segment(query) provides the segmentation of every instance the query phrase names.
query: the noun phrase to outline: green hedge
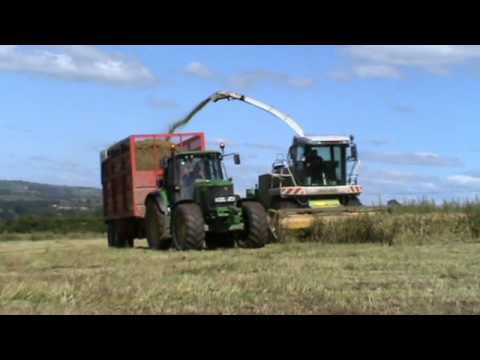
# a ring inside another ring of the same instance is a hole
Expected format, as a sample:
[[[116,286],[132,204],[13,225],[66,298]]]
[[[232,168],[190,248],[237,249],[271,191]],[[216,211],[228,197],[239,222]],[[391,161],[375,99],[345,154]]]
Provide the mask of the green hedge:
[[[49,217],[43,216],[28,216],[13,220],[6,220],[0,221],[0,233],[10,233],[23,234],[37,232],[49,232],[57,234],[80,233],[84,232],[95,233],[102,233],[106,232],[106,226],[102,217],[98,216],[87,216],[59,217],[53,216]]]

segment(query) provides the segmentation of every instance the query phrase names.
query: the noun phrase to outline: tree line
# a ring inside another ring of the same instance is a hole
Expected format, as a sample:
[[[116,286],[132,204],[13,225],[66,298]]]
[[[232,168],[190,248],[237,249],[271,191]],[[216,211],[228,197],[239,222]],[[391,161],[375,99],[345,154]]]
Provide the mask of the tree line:
[[[52,216],[42,215],[29,215],[20,217],[13,219],[0,219],[0,233],[24,233],[49,232],[58,234],[79,233],[106,233],[106,226],[103,218],[100,213],[91,213],[93,214],[56,215]]]

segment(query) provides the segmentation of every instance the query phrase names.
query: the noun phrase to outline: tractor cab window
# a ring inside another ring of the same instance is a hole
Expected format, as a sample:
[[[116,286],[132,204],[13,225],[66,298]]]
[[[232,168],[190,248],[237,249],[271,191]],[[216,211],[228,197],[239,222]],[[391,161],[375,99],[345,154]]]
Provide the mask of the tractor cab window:
[[[304,178],[303,176],[305,186],[337,186],[346,184],[345,163],[345,146],[334,145],[332,146],[309,146],[305,148],[305,154],[303,162]]]
[[[182,192],[182,198],[193,198],[194,184],[199,181],[222,180],[224,179],[220,158],[218,154],[213,153],[211,154],[198,154],[200,155],[192,154],[180,155],[177,162],[179,178],[178,179]]]

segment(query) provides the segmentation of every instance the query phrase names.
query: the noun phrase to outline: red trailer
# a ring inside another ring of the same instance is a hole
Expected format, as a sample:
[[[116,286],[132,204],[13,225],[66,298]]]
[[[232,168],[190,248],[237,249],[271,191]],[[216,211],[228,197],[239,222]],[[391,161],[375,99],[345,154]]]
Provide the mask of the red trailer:
[[[178,150],[201,151],[206,149],[205,133],[178,133],[174,134],[134,135],[119,142],[101,153],[101,172],[103,191],[104,214],[105,220],[109,227],[109,241],[112,233],[124,242],[132,247],[134,238],[145,238],[144,220],[145,214],[145,200],[147,195],[157,190],[159,180],[163,179],[164,173],[163,160],[170,155],[171,146],[175,145]]]

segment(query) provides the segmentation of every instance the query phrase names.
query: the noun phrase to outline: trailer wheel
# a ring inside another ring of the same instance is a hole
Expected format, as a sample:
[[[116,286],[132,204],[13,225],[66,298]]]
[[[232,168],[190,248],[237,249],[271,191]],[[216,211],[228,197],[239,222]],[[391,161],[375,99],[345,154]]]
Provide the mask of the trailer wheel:
[[[122,248],[129,247],[130,242],[126,235],[122,230],[121,224],[120,221],[113,221],[108,224],[108,243],[109,247],[118,248]],[[132,244],[133,246],[133,242],[132,240]]]
[[[110,221],[107,226],[107,231],[108,247],[114,247],[114,226]]]
[[[181,251],[190,250],[201,250],[205,248],[205,225],[202,210],[197,204],[191,203],[179,204],[174,210],[173,217],[173,242],[177,250]]]
[[[242,238],[239,242],[239,246],[245,248],[260,248],[264,247],[268,240],[269,234],[269,228],[267,214],[265,210],[261,204],[256,202],[244,202],[242,205],[242,209],[245,228]]]
[[[171,241],[168,235],[168,230],[167,217],[161,213],[157,205],[153,200],[149,200],[147,203],[145,220],[145,224],[146,236],[148,244],[151,249],[158,250],[168,250],[171,245]]]

